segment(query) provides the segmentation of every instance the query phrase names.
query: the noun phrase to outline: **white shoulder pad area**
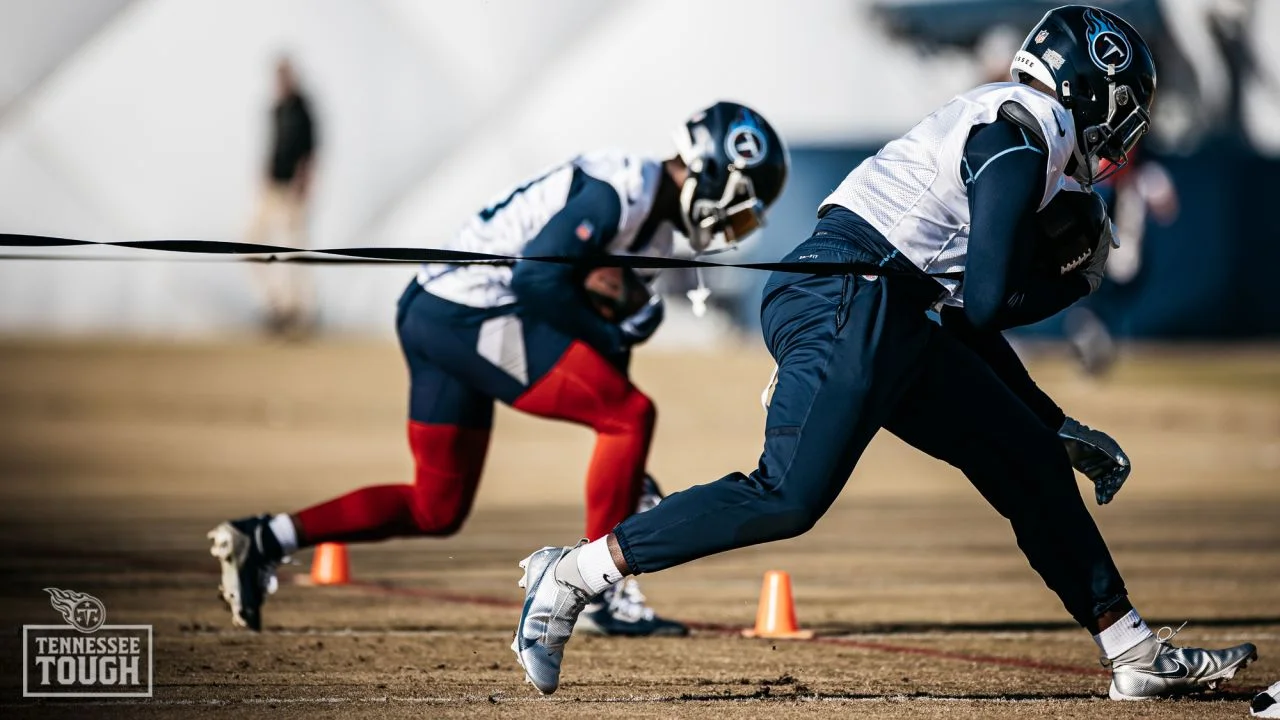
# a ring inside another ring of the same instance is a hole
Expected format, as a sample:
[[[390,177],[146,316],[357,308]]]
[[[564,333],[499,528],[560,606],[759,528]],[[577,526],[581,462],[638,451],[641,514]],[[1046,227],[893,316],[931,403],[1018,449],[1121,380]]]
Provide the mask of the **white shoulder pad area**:
[[[1053,97],[1021,83],[996,83],[982,86],[967,94],[969,101],[981,104],[994,121],[1008,102],[1025,112],[1017,113],[1019,123],[1036,122],[1040,129],[1039,134],[1046,144],[1048,152],[1046,191],[1040,206],[1044,206],[1056,193],[1060,185],[1059,181],[1074,153],[1076,136],[1073,116]]]
[[[661,163],[657,160],[618,150],[607,150],[581,155],[574,163],[586,174],[611,185],[618,194],[622,205],[620,232],[646,217],[651,209],[659,186]]]

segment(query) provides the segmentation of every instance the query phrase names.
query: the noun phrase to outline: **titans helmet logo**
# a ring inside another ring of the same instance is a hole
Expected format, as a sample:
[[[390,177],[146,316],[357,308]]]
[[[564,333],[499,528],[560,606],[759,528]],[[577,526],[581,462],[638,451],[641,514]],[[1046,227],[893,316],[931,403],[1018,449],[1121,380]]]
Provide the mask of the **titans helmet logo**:
[[[1089,9],[1083,14],[1087,24],[1086,39],[1091,60],[1099,69],[1118,72],[1128,67],[1132,60],[1132,48],[1126,37],[1112,21],[1101,13],[1093,9]]]
[[[732,127],[726,137],[725,144],[725,150],[730,159],[741,166],[750,167],[757,165],[764,159],[767,151],[767,142],[764,136],[757,128],[752,125],[743,124]]]
[[[74,591],[55,588],[44,588],[50,595],[51,605],[60,612],[68,624],[83,633],[93,633],[105,623],[105,605],[98,599],[90,595]]]

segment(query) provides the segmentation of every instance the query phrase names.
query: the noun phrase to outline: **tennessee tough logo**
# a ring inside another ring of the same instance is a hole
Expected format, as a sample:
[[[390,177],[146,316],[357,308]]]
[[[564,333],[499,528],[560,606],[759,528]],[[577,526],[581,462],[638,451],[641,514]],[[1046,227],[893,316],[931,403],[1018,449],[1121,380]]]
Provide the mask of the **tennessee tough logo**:
[[[91,633],[99,629],[105,623],[105,605],[97,598],[87,594],[74,591],[55,588],[44,588],[49,593],[52,606],[61,613],[68,624],[83,633]]]

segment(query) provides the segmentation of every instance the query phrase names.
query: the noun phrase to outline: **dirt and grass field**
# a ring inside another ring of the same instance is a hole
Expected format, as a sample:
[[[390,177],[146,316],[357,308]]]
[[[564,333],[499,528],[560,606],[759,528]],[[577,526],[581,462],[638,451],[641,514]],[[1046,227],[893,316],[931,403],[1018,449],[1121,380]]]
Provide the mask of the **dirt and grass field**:
[[[220,519],[257,512],[292,510],[360,485],[407,481],[411,470],[403,430],[404,372],[393,344],[329,342],[305,346],[6,341],[0,352],[0,717],[418,718],[423,717],[667,717],[1242,718],[1252,692],[1280,678],[1280,349],[1153,348],[1134,352],[1105,384],[1081,381],[1063,361],[1037,361],[1032,370],[1071,413],[1116,435],[1134,459],[1136,471],[1114,505],[1094,509],[1136,603],[1153,625],[1189,623],[1177,641],[1217,646],[1255,640],[1262,659],[1218,696],[1133,705],[1110,703],[1096,650],[1021,558],[1006,523],[987,507],[959,473],[885,437],[877,439],[840,500],[812,533],[791,541],[730,553],[641,579],[654,606],[700,627],[691,638],[650,640],[575,639],[569,647],[561,692],[541,699],[523,680],[508,647],[519,601],[517,560],[541,544],[574,542],[581,531],[581,481],[592,436],[582,429],[501,413],[477,508],[459,536],[352,547],[355,584],[340,588],[301,587],[311,557],[303,552],[266,608],[266,632],[235,631],[215,594],[217,579],[203,533]],[[681,355],[639,354],[634,375],[660,404],[659,431],[650,468],[670,491],[754,464],[763,420],[757,398],[771,367],[761,352]],[[155,698],[141,701],[38,701],[21,699],[21,625],[60,623],[43,587],[83,590],[105,601],[109,623],[155,625]],[[762,572],[772,568],[792,573],[800,620],[819,635],[809,642],[748,641],[732,631],[753,621]]]

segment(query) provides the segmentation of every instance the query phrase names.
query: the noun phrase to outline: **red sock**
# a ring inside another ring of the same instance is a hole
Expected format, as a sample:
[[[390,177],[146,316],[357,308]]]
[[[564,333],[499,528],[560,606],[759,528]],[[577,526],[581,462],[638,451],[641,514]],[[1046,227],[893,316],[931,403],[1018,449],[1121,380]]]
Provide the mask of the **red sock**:
[[[489,429],[464,428],[450,425],[432,425],[410,421],[408,427],[409,441],[415,462],[415,484],[369,486],[298,512],[295,516],[301,528],[300,540],[307,546],[325,542],[366,542],[401,536],[450,535],[458,530],[469,513],[484,463],[490,433]]]
[[[575,342],[552,370],[516,400],[512,407],[538,416],[567,420],[592,427],[598,435],[588,470],[586,485],[586,538],[593,540],[605,536],[622,520],[634,513],[641,490],[656,414],[652,401],[631,383],[627,377],[587,345]]]

